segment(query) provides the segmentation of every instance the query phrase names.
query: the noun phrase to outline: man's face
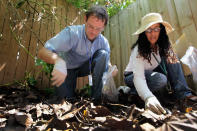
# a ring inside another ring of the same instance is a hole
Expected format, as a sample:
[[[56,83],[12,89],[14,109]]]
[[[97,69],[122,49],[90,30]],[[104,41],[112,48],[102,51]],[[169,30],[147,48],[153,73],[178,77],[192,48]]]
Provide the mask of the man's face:
[[[99,19],[95,16],[89,16],[88,21],[86,17],[85,18],[85,30],[87,38],[91,41],[93,41],[100,33],[101,32],[104,30],[105,23],[106,22],[101,19]]]

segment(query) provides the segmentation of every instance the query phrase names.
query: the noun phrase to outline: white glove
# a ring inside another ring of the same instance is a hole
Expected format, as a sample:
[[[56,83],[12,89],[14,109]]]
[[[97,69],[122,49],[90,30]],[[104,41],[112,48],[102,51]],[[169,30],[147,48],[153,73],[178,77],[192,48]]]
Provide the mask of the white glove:
[[[162,107],[160,103],[155,96],[154,96],[147,98],[145,101],[145,108],[150,110],[155,113],[159,115],[164,114],[166,114],[166,112],[163,107]]]
[[[63,59],[59,58],[55,61],[55,63],[52,73],[52,78],[51,80],[53,81],[52,85],[54,85],[58,87],[65,81],[67,74],[67,70],[66,63]]]
[[[118,71],[117,66],[115,65],[112,66],[113,70],[112,75],[114,77],[117,75]]]
[[[115,65],[112,66],[110,63],[109,67],[109,71],[107,72],[110,72],[114,78],[117,74],[118,72],[117,66]]]

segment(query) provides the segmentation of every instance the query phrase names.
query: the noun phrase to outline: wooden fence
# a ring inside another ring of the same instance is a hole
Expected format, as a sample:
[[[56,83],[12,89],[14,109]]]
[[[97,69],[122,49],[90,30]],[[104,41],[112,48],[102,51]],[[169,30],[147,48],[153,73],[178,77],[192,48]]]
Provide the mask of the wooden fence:
[[[83,23],[84,14],[70,4],[66,3],[65,0],[35,0],[36,3],[31,3],[25,2],[20,8],[16,8],[16,4],[19,0],[1,0],[0,3],[0,57],[0,67],[5,63],[5,67],[0,71],[0,85],[8,84],[16,80],[21,81],[22,80],[25,85],[24,79],[31,75],[37,78],[38,84],[37,86],[43,88],[50,87],[49,74],[47,77],[41,70],[41,66],[35,66],[35,61],[37,57],[37,53],[40,48],[43,47],[44,43],[53,36],[64,28],[69,25],[75,24],[79,24]],[[78,78],[78,86],[83,85],[87,82],[87,78]]]
[[[0,71],[0,85],[6,84],[15,80],[19,80],[23,79],[29,75],[32,75],[37,78],[38,86],[42,88],[49,87],[51,83],[48,78],[44,73],[40,73],[41,67],[35,65],[35,60],[38,50],[43,46],[46,41],[68,25],[83,23],[83,15],[75,8],[70,4],[67,3],[63,0],[36,0],[40,4],[30,3],[31,4],[25,3],[22,7],[17,9],[15,5],[18,0],[1,0],[0,5],[0,68],[5,62],[6,66]],[[132,4],[127,8],[119,12],[117,15],[110,18],[109,23],[105,29],[104,34],[109,40],[111,48],[111,60],[112,64],[116,64],[119,70],[119,74],[115,78],[116,86],[124,85],[123,78],[123,72],[129,60],[131,46],[136,41],[137,37],[131,35],[139,28],[141,17],[150,12],[160,12],[165,20],[172,24],[175,30],[170,36],[171,41],[178,43],[177,39],[184,35],[187,39],[185,45],[184,51],[176,50],[179,54],[183,55],[186,47],[190,45],[197,47],[197,0],[136,0],[136,2]],[[87,83],[87,78],[78,78],[78,87],[80,87]],[[27,52],[31,54],[30,56]]]
[[[115,81],[117,86],[124,85],[123,78],[123,73],[129,60],[130,53],[131,49],[130,49],[133,44],[136,40],[138,36],[132,36],[133,33],[139,28],[140,24],[141,17],[150,12],[157,12],[162,14],[163,18],[171,24],[175,29],[175,31],[169,35],[172,43],[177,43],[173,45],[178,53],[179,57],[182,57],[186,50],[189,45],[192,45],[197,48],[197,1],[195,0],[136,0],[136,2],[132,4],[128,7],[120,12],[115,16],[112,17],[104,33],[108,39],[110,43],[111,49],[111,60],[112,64],[116,64],[119,70],[119,73],[117,77],[115,77]],[[179,37],[184,38],[180,36],[185,36],[185,39],[187,39],[183,45],[184,47],[181,51],[179,47],[180,45]]]

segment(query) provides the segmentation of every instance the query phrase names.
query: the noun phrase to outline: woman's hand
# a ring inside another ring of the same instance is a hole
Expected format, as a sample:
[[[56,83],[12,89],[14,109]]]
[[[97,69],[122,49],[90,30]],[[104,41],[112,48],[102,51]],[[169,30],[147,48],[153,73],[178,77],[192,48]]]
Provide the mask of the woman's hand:
[[[150,110],[155,113],[159,115],[164,114],[166,114],[166,112],[163,107],[162,107],[160,103],[155,96],[154,96],[147,98],[145,102],[145,108]]]

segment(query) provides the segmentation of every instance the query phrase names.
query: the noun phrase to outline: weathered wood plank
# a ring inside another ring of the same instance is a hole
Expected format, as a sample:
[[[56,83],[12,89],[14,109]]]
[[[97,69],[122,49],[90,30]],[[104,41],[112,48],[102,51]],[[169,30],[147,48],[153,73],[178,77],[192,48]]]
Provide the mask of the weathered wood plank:
[[[113,16],[110,20],[110,31],[111,37],[109,38],[111,38],[109,42],[110,42],[111,50],[111,60],[112,64],[118,65],[117,66],[117,67],[119,71],[118,75],[115,78],[115,82],[117,86],[120,85],[121,80],[122,76],[122,69],[121,56],[122,53],[120,49],[121,48],[120,41],[120,33],[119,20],[119,16],[117,15],[115,16]]]
[[[1,27],[0,29],[1,33],[0,44],[1,51],[0,52],[0,61],[1,59],[0,63],[1,67],[5,62],[6,66],[0,71],[0,84],[4,84],[4,79],[6,68],[7,68],[8,60],[6,54],[7,56],[7,52],[9,45],[9,38],[11,38],[7,35],[9,34],[10,36],[9,22],[9,18],[5,16],[9,16],[8,12],[6,8],[7,4],[8,1],[0,1],[0,27]]]
[[[20,48],[19,43],[20,43],[19,40],[23,38],[20,37],[21,29],[20,31],[21,23],[20,25],[21,19],[19,13],[17,12],[15,7],[14,6],[14,2],[16,2],[17,1],[12,1],[6,6],[7,10],[5,10],[9,12],[9,15],[7,15],[8,19],[11,19],[7,21],[8,27],[9,28],[13,28],[8,30],[10,31],[4,33],[8,34],[6,39],[10,40],[9,41],[9,42],[5,44],[8,44],[8,49],[6,51],[5,56],[6,54],[6,59],[8,60],[5,72],[5,74],[4,78],[3,83],[9,83],[14,81],[15,79],[15,72],[17,64],[16,65],[18,58],[18,52]],[[18,80],[20,79],[22,78],[18,78]]]
[[[128,46],[127,48],[128,41],[127,37],[129,28],[128,25],[128,20],[126,20],[124,19],[128,17],[128,10],[124,10],[120,12],[119,15],[119,23],[120,33],[119,31],[120,35],[120,44],[121,42],[120,47],[121,47],[120,49],[122,53],[121,56],[121,60],[120,58],[122,68],[125,68],[128,62],[129,55],[128,54]],[[123,70],[124,69],[120,69],[120,73],[122,74]]]
[[[182,0],[174,0],[176,7],[177,12],[180,25],[183,32],[184,34],[185,32],[186,37],[192,44],[194,46],[197,48],[197,44],[195,44],[197,40],[197,33],[194,22],[193,15],[191,11],[190,5],[189,5],[188,1]]]
[[[168,21],[172,26],[174,28],[174,32],[170,33],[169,36],[172,41],[173,44],[182,34],[182,31],[179,23],[178,16],[177,14],[175,5],[174,0],[166,0],[166,3],[168,11],[169,17],[169,21]],[[173,45],[174,47],[174,44]]]
[[[192,14],[191,15],[192,15],[192,18],[194,22],[194,27],[195,27],[196,31],[197,32],[197,8],[196,7],[197,7],[197,1],[196,0],[189,0],[188,2],[189,2],[189,6],[190,6],[191,12]],[[197,47],[197,42],[194,43],[192,43],[194,46]],[[197,33],[196,36],[197,36]],[[196,40],[196,39],[194,41]],[[196,38],[196,37],[195,38]]]

